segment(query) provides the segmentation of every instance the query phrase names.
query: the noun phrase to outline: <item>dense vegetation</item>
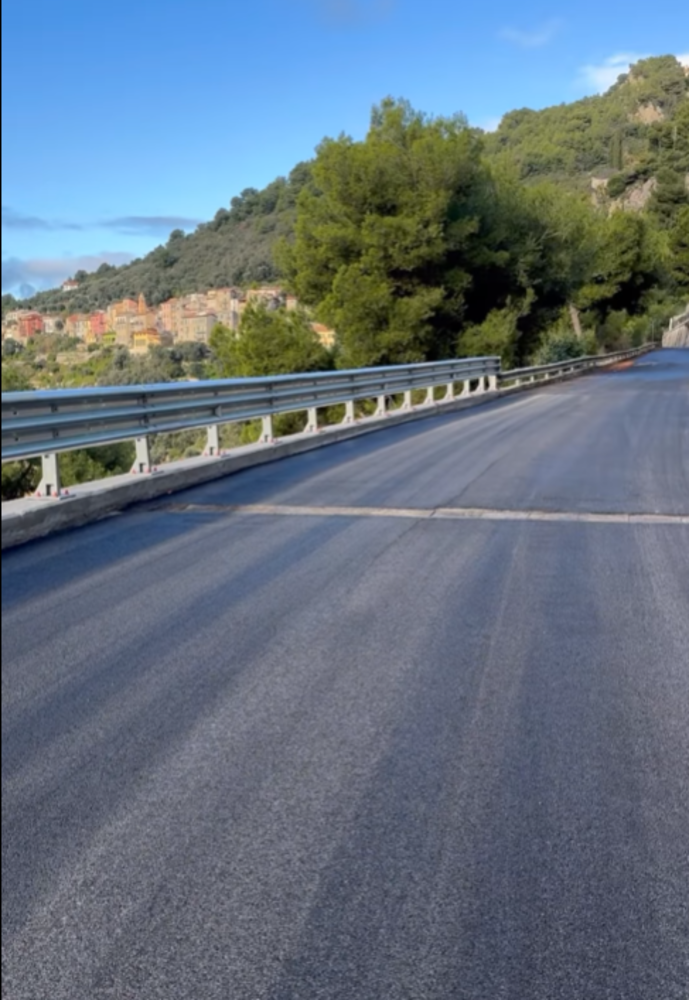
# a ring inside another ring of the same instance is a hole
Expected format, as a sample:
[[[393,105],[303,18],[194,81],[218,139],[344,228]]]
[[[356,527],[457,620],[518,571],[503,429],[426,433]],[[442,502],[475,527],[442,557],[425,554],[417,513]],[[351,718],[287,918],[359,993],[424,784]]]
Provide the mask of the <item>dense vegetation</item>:
[[[239,335],[218,323],[211,334],[210,343],[220,374],[227,377],[265,376],[327,370],[333,367],[334,355],[322,345],[313,331],[308,315],[304,311],[270,310],[261,305],[249,304],[242,316]]]
[[[551,177],[588,190],[590,176],[609,177],[617,175],[624,179],[624,187],[617,181],[613,193],[618,194],[630,183],[656,175],[661,168],[683,173],[689,170],[689,151],[686,144],[689,111],[686,100],[687,80],[684,70],[673,56],[641,60],[605,94],[537,111],[526,109],[516,110],[504,116],[497,131],[486,138],[486,153],[492,158],[517,162],[522,178]]]
[[[486,353],[499,353],[507,365],[526,362],[553,340],[562,344],[563,323],[576,333],[581,348],[604,349],[641,341],[677,309],[687,291],[687,189],[684,174],[672,173],[670,164],[683,165],[689,156],[689,129],[685,128],[687,77],[673,58],[685,96],[666,104],[675,124],[653,125],[655,137],[669,129],[673,144],[666,150],[656,142],[655,162],[663,164],[646,211],[601,210],[572,186],[545,174],[525,180],[523,164],[516,153],[485,156],[486,141],[459,119],[429,119],[403,102],[388,100],[374,110],[368,135],[361,143],[344,136],[322,142],[312,167],[312,177],[299,196],[294,238],[279,245],[277,258],[288,283],[319,319],[338,330],[338,363],[346,366],[409,361]],[[613,106],[623,88],[636,88],[644,63],[611,91]],[[666,71],[669,60],[648,61]],[[672,177],[666,184],[662,170]]]

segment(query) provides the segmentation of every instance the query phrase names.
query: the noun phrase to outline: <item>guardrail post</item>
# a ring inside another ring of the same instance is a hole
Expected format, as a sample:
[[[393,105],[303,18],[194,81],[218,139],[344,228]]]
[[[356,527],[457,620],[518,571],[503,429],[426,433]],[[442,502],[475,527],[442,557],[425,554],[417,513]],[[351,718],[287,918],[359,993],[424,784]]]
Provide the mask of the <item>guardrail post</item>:
[[[146,474],[152,472],[151,465],[149,441],[148,436],[142,436],[135,439],[135,444],[136,450],[135,461],[131,471],[135,474]]]
[[[487,377],[488,387],[489,391],[496,391],[498,387],[498,382],[497,375],[494,374]]]
[[[312,407],[308,409],[307,424],[305,428],[307,432],[318,432],[317,407]]]
[[[46,498],[59,498],[61,494],[61,486],[58,459],[58,453],[48,453],[41,456],[42,466],[42,477],[35,493],[35,497]]]
[[[454,387],[454,382],[447,383],[446,392],[442,402],[448,402],[454,400],[455,396]]]
[[[375,417],[382,417],[387,415],[387,399],[384,394],[377,397],[377,407],[374,414]]]
[[[429,386],[426,391],[426,396],[424,400],[424,405],[432,405],[435,403],[434,388],[433,386]]]
[[[345,402],[345,414],[342,422],[346,424],[355,423],[355,417],[354,400],[349,400]]]
[[[260,443],[272,443],[274,440],[274,435],[272,414],[266,414],[261,418],[262,422],[262,427],[259,439]]]
[[[216,457],[220,454],[219,425],[211,425],[207,427],[207,443],[203,454],[208,457]]]
[[[403,397],[403,401],[402,410],[406,411],[410,411],[413,409],[412,398],[412,390],[405,390]]]

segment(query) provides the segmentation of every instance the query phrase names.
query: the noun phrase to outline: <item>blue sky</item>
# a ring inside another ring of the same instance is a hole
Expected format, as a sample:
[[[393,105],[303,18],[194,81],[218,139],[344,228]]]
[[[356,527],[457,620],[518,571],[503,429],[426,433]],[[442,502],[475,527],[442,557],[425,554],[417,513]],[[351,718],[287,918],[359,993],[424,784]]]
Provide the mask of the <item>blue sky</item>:
[[[539,0],[519,6],[500,0],[469,4],[439,0],[119,0],[116,4],[83,0],[4,0],[2,16],[2,117],[3,291],[54,286],[81,266],[91,269],[104,260],[117,263],[142,255],[166,239],[171,228],[189,228],[210,218],[245,186],[261,187],[310,155],[323,136],[344,132],[363,137],[372,104],[389,94],[408,98],[415,107],[439,115],[463,110],[473,124],[492,128],[506,110],[526,106],[537,108],[601,91],[640,54],[689,53],[689,10],[678,0],[656,0],[652,8],[618,0],[562,0],[557,5]]]

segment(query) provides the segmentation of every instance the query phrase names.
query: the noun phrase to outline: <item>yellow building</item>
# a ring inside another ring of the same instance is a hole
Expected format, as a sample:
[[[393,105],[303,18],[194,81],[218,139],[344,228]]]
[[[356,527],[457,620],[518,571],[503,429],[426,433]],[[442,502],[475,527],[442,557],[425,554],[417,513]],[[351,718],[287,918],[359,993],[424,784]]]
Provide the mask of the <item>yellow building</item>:
[[[157,346],[169,346],[172,342],[172,337],[169,333],[160,331],[154,328],[149,328],[135,331],[132,335],[131,346],[132,353],[145,353],[149,348]]]

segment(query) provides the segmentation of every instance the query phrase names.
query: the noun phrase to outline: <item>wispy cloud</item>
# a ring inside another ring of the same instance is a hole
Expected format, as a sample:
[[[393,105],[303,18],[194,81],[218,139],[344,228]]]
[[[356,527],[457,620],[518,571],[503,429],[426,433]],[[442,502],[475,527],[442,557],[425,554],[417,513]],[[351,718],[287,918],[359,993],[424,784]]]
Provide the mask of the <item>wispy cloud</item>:
[[[641,54],[625,52],[616,54],[597,64],[586,64],[579,71],[579,83],[588,90],[597,93],[605,92],[616,83],[619,75],[627,73],[632,64],[645,56]]]
[[[118,251],[97,253],[71,257],[22,259],[15,257],[2,259],[2,292],[10,291],[30,286],[39,290],[55,287],[79,270],[92,271],[97,269],[101,264],[122,265],[130,262],[134,255]]]
[[[26,215],[15,211],[8,206],[2,205],[2,228],[22,230],[47,230],[52,228],[46,220],[38,217]]]
[[[50,220],[16,211],[8,205],[2,205],[2,227],[6,229],[43,231],[66,230],[81,230],[82,226],[78,224],[56,220]]]
[[[86,224],[79,224],[72,222],[45,218],[18,211],[7,205],[2,205],[2,227],[7,230],[24,231],[43,231],[107,229],[126,235],[141,236],[156,236],[167,235],[171,230],[178,229],[188,230],[196,228],[201,220],[174,215],[166,216],[123,216]]]
[[[559,19],[552,19],[528,31],[510,26],[503,27],[500,32],[500,37],[505,40],[524,48],[536,48],[545,46],[552,41],[562,28],[563,22]]]
[[[111,229],[119,233],[127,235],[150,235],[155,236],[168,234],[171,230],[178,229],[187,230],[196,228],[201,220],[177,216],[125,216],[101,221],[98,225],[103,228]]]

